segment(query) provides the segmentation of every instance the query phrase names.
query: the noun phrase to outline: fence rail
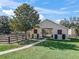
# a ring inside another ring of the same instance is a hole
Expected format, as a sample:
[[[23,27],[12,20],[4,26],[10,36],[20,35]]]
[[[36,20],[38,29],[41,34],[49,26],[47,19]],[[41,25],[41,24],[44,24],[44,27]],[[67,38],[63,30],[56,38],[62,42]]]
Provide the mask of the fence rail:
[[[13,43],[23,40],[25,40],[25,35],[21,35],[17,34],[19,35],[11,34],[9,35],[0,35],[0,43]]]

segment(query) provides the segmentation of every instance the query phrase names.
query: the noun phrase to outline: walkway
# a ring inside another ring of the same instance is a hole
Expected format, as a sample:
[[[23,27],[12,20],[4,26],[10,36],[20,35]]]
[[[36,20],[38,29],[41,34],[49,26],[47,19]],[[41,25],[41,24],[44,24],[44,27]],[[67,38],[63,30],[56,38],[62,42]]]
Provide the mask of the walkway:
[[[18,51],[24,49],[29,48],[33,46],[46,40],[46,39],[42,40],[39,40],[39,41],[28,45],[18,48],[13,49],[0,52],[0,55],[2,55],[13,52]]]

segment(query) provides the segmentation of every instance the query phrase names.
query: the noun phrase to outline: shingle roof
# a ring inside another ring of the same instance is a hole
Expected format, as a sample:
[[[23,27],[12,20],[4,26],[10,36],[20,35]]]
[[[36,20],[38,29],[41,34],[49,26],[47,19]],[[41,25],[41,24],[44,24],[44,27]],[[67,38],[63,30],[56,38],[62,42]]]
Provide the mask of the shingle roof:
[[[53,23],[64,28],[68,29],[68,28],[62,25],[56,23],[50,20],[47,19],[41,22],[40,23],[40,24],[46,21],[52,22]]]

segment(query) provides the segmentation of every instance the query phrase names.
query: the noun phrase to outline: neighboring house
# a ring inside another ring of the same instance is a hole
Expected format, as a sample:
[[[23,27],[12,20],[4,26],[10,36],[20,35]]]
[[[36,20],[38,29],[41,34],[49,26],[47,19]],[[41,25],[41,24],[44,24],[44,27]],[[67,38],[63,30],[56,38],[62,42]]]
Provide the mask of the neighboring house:
[[[39,27],[38,28],[34,28],[34,29],[28,31],[28,38],[40,38],[47,37],[51,37],[55,39],[66,39],[68,36],[68,28],[65,27],[61,25],[57,24],[52,21],[48,20],[45,20],[38,24]]]

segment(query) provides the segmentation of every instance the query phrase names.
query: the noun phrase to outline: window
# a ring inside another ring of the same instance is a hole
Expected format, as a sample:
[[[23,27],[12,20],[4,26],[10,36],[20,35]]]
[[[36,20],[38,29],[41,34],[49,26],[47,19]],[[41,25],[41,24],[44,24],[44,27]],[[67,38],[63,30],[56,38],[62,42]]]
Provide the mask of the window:
[[[37,29],[34,29],[34,33],[36,34],[37,33]]]
[[[62,34],[62,30],[58,30],[58,34]]]

